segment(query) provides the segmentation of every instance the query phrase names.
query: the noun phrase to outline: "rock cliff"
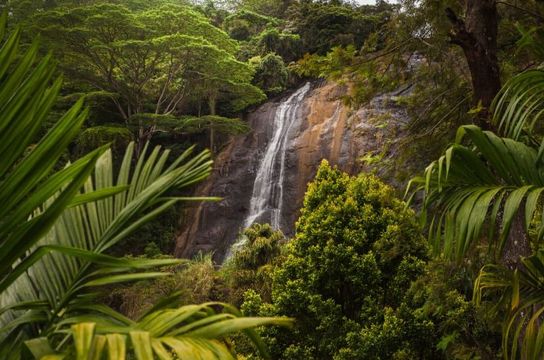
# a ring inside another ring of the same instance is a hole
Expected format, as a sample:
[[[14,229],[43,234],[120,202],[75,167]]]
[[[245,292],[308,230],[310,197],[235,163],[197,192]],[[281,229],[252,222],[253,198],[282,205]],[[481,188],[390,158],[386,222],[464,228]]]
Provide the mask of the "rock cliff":
[[[199,251],[214,252],[216,261],[221,262],[236,239],[241,229],[252,221],[273,223],[287,235],[292,236],[307,184],[312,179],[321,160],[325,159],[347,172],[374,171],[393,184],[401,174],[398,168],[399,148],[404,138],[404,126],[409,120],[405,110],[395,102],[396,98],[408,90],[402,89],[394,93],[377,96],[367,106],[354,110],[344,105],[342,99],[347,91],[346,87],[330,83],[314,83],[305,85],[296,91],[266,103],[248,115],[247,119],[253,131],[246,135],[233,138],[216,158],[214,171],[208,180],[197,189],[197,194],[222,197],[223,201],[203,203],[191,208],[187,213],[184,229],[177,237],[175,254],[180,257],[190,257]],[[274,214],[280,214],[280,218],[274,222]]]

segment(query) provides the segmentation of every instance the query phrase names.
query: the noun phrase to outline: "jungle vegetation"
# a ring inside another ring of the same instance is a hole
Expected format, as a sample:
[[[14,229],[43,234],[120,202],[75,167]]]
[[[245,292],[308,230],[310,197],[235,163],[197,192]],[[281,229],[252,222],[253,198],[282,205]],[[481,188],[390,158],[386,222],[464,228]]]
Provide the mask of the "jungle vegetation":
[[[398,359],[542,359],[544,355],[544,126],[544,4],[537,0],[403,0],[365,5],[337,0],[110,0],[8,0],[0,4],[0,155],[0,358],[5,359]],[[240,233],[245,243],[220,267],[209,253],[188,260],[170,256],[181,210],[188,201],[221,201],[194,193],[194,186],[209,176],[214,158],[233,136],[251,131],[244,115],[268,99],[273,99],[307,81],[320,79],[347,85],[345,103],[355,109],[379,94],[408,88],[396,101],[408,109],[412,121],[405,126],[409,136],[398,165],[408,158],[417,159],[418,166],[399,190],[372,174],[348,175],[323,160],[313,181],[309,183],[294,236],[290,239],[267,224],[254,224]]]

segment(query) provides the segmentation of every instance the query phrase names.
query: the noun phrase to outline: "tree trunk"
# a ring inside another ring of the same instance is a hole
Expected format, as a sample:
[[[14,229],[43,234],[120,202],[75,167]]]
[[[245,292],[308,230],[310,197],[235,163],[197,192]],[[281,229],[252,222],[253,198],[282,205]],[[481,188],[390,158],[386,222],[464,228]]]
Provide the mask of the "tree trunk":
[[[505,267],[512,271],[519,269],[524,269],[524,265],[522,264],[521,259],[532,255],[532,251],[528,234],[525,228],[525,217],[523,211],[519,210],[513,220],[510,230],[500,262]],[[518,337],[517,341],[520,348],[523,346],[523,341],[526,331],[525,326]],[[533,306],[533,312],[539,311],[539,304]],[[523,209],[526,207],[522,206],[519,208]],[[537,326],[541,326],[539,322]]]
[[[210,96],[208,102],[210,115],[216,115],[216,97],[214,96]],[[213,124],[210,124],[210,150],[213,154],[214,152],[214,129]]]
[[[520,210],[515,216],[512,223],[506,242],[504,250],[501,256],[501,264],[513,271],[514,270],[521,267],[521,258],[531,256],[532,252],[529,237],[525,228],[525,217],[524,212]],[[524,209],[523,205],[520,209]]]
[[[460,19],[451,8],[446,8],[446,14],[452,25],[450,37],[452,43],[460,46],[463,50],[467,61],[471,76],[473,91],[473,106],[481,105],[483,109],[480,113],[478,119],[479,125],[485,129],[491,129],[489,110],[493,100],[501,88],[500,71],[497,55],[498,16],[496,0],[466,0],[465,7],[465,20]]]
[[[213,154],[214,152],[214,129],[212,125],[210,128],[210,150]]]
[[[135,159],[139,158],[143,149],[144,148],[146,143],[150,141],[156,129],[156,126],[154,125],[147,129],[142,125],[141,125],[138,131],[138,138],[136,144],[134,155]]]

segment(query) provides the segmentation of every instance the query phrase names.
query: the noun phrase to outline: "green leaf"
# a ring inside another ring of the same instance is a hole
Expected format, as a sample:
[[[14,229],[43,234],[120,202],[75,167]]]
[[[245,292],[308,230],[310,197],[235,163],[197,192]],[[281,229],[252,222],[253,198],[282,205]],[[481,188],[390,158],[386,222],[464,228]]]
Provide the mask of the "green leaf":
[[[130,336],[136,359],[141,360],[153,360],[153,351],[151,343],[151,338],[149,332],[141,331],[131,331]]]
[[[71,326],[77,356],[77,360],[86,360],[90,358],[93,341],[94,330],[96,325],[93,323],[82,323]]]
[[[59,354],[56,354],[50,345],[48,340],[44,337],[40,337],[42,338],[37,338],[25,341],[25,344],[31,352],[35,359],[42,359],[47,356],[59,356]]]

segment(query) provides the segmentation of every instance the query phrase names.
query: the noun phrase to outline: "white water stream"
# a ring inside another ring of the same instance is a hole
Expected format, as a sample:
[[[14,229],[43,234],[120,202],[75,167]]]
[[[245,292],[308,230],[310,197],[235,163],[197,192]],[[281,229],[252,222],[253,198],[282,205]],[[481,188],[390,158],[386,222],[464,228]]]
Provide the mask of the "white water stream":
[[[243,224],[244,228],[251,226],[254,222],[269,223],[275,229],[281,230],[282,210],[284,198],[284,186],[286,153],[290,150],[288,141],[293,132],[298,131],[302,119],[298,118],[298,111],[303,102],[304,98],[310,89],[310,82],[306,84],[281,103],[276,110],[273,122],[273,135],[268,143],[255,177],[248,215]],[[227,256],[229,259],[231,252],[246,242],[242,237],[232,247]]]
[[[250,205],[249,213],[244,222],[244,227],[248,227],[258,220],[262,222],[269,222],[274,229],[280,229],[281,213],[283,202],[286,153],[288,150],[288,143],[289,135],[298,130],[297,128],[300,124],[300,119],[297,119],[298,111],[303,100],[310,88],[310,84],[307,83],[279,105],[274,116],[273,131],[273,135],[268,144],[255,178]],[[269,213],[269,218],[263,218],[266,213]]]

